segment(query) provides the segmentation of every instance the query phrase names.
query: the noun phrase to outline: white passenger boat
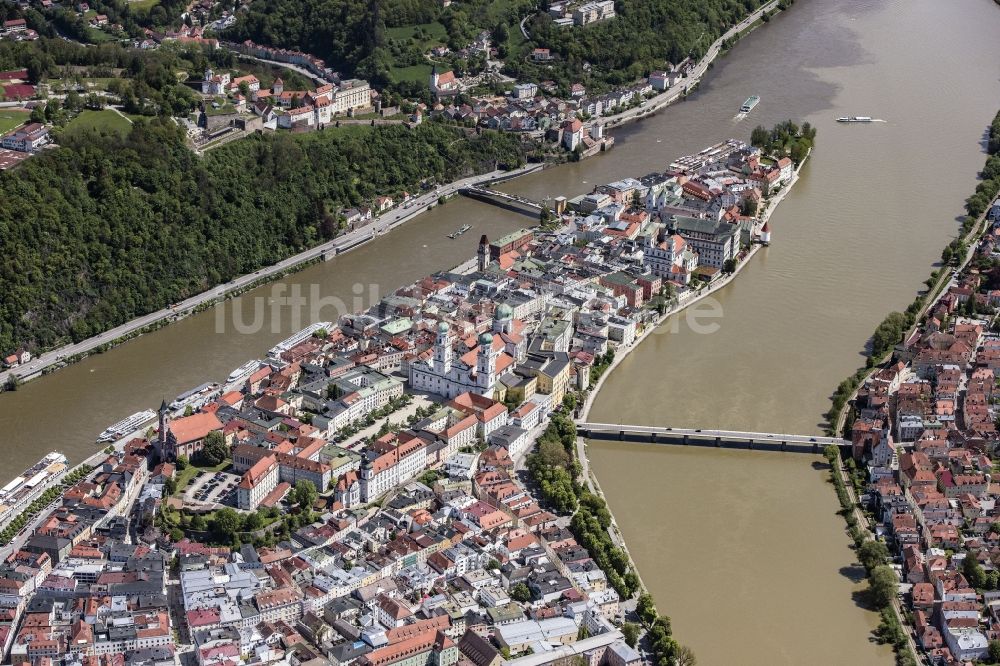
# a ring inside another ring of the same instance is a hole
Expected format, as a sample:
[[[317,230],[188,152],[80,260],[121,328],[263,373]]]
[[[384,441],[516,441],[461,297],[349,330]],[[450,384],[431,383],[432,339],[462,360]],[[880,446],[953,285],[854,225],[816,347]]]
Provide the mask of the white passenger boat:
[[[152,410],[143,410],[132,415],[110,426],[101,433],[97,439],[98,442],[113,442],[131,433],[152,422],[156,417],[156,413]]]

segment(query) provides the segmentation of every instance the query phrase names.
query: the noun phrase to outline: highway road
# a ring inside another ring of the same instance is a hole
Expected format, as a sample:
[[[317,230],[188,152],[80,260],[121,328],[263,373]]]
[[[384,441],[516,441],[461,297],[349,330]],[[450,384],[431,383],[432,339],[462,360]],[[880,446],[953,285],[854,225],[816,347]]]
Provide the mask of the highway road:
[[[243,291],[258,281],[267,280],[303,264],[320,258],[329,253],[346,251],[388,232],[437,204],[440,197],[454,196],[461,188],[481,184],[488,184],[498,178],[508,178],[540,169],[543,164],[530,164],[511,172],[498,170],[486,174],[470,177],[437,187],[380,216],[368,225],[342,235],[333,240],[293,256],[274,265],[240,277],[191,297],[171,307],[144,315],[91,338],[44,353],[24,365],[0,373],[0,384],[5,383],[11,375],[23,381],[38,377],[45,369],[55,366],[76,355],[90,352],[99,347],[113,342],[157,323],[182,316],[201,306],[213,303],[231,293]]]

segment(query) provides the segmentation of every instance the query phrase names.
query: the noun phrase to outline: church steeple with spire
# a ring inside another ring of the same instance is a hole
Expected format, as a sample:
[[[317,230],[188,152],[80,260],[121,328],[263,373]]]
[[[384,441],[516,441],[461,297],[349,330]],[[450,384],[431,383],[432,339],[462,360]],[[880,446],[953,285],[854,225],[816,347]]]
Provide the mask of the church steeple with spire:
[[[169,410],[164,398],[162,399],[160,407],[158,411],[158,429],[157,440],[155,448],[161,461],[165,460],[164,455],[166,448],[167,436],[167,432],[169,425]]]
[[[489,243],[487,235],[483,234],[480,240],[477,253],[477,267],[479,272],[485,272],[490,262],[490,254]]]

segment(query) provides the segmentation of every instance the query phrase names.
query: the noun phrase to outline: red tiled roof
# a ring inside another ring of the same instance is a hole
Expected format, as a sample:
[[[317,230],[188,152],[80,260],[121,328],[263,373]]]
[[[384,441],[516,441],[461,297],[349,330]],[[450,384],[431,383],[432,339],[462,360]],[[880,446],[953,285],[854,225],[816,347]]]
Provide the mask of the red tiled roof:
[[[222,429],[222,424],[214,413],[201,412],[174,420],[169,423],[168,428],[174,435],[178,444],[183,444],[203,439],[209,432]]]

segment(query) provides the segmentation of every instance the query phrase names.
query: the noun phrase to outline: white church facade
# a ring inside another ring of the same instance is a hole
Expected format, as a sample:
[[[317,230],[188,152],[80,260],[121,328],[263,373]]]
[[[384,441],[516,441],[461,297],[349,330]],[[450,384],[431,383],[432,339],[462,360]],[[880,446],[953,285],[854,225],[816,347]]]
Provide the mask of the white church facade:
[[[449,324],[440,321],[431,359],[414,361],[409,368],[409,382],[412,390],[425,391],[451,398],[466,392],[470,392],[492,398],[496,395],[499,379],[513,371],[516,359],[522,358],[526,351],[523,336],[515,332],[511,308],[503,303],[497,309],[492,332],[484,332],[479,336],[476,346],[464,354],[456,356]]]

